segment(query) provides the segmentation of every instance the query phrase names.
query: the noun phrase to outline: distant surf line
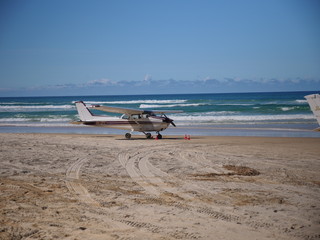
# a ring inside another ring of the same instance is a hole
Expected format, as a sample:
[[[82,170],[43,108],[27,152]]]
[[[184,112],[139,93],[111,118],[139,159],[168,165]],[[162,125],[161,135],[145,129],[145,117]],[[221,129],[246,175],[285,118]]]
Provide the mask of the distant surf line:
[[[149,99],[151,100],[137,100],[119,101],[84,101],[87,104],[140,104],[144,103],[149,104],[159,103],[160,104],[177,103],[184,103],[188,101],[188,100],[153,100]],[[75,102],[74,100],[73,104]]]
[[[188,104],[189,103],[185,104],[175,104],[159,105],[152,105],[142,104],[138,107],[141,108],[164,108],[168,107],[166,108],[177,107],[182,107],[199,106],[209,105],[211,104],[201,103],[192,103]]]

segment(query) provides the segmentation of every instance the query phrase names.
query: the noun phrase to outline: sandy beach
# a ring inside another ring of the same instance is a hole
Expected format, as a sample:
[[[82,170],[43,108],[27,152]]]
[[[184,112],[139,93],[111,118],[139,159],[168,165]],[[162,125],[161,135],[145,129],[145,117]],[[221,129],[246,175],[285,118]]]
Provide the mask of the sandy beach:
[[[148,140],[141,136],[136,136],[130,141],[119,135],[36,134],[11,134],[1,133],[0,138],[0,180],[0,239],[250,239],[320,239],[320,138],[227,137],[193,137],[189,140],[184,140],[182,136],[166,136],[161,140]]]

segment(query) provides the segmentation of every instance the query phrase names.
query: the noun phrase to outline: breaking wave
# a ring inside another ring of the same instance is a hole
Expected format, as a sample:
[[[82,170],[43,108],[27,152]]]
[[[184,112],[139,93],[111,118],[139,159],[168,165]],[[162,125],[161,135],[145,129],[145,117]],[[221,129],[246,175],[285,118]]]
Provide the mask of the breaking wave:
[[[281,110],[284,111],[288,111],[296,109],[296,107],[281,107]]]
[[[240,104],[224,103],[226,104],[216,104],[214,105],[223,106],[252,106],[256,104],[242,104],[238,103]]]
[[[61,122],[67,122],[72,121],[72,119],[68,117],[63,118],[63,117],[60,116],[55,118],[54,117],[50,118],[51,117],[47,118],[38,117],[30,118],[26,117],[16,118],[2,118],[0,119],[0,123],[5,123],[26,122]]]
[[[283,115],[232,115],[224,114],[222,115],[198,115],[178,116],[178,115],[173,117],[174,120],[177,121],[185,123],[194,123],[198,122],[207,123],[213,123],[218,122],[216,123],[227,122],[248,122],[269,121],[280,121],[301,120],[311,120],[315,117],[311,114],[299,115],[301,114]]]
[[[302,100],[298,99],[294,101],[297,103],[301,103],[302,104],[307,103],[307,100]]]
[[[178,99],[174,100],[138,100],[120,101],[83,101],[87,104],[143,104],[141,103],[150,104],[157,104],[155,103],[162,104],[179,103],[183,103],[188,101],[186,100],[181,100]],[[74,101],[73,103],[75,103]]]
[[[0,112],[5,112],[14,111],[12,112],[19,111],[26,111],[43,110],[67,110],[73,109],[76,107],[72,105],[28,105],[24,106],[20,105],[1,105],[0,108]]]
[[[192,103],[188,104],[189,103],[185,104],[174,104],[158,105],[157,104],[151,105],[145,104],[141,104],[139,108],[163,108],[180,107],[187,107],[194,106],[209,105],[207,104]]]

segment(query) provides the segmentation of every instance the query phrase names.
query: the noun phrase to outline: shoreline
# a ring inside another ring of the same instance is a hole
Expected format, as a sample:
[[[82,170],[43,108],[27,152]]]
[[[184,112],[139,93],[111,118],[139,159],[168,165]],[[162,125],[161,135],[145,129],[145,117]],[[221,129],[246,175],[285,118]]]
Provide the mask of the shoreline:
[[[162,132],[160,133],[165,136],[180,135],[184,136],[185,134],[193,136],[249,136],[272,137],[307,137],[320,138],[320,131],[314,131],[318,126],[317,124],[296,126],[288,125],[285,127],[276,124],[270,125],[259,124],[255,125],[242,124],[235,124],[233,125],[214,125],[182,126],[177,126],[176,128],[170,127]],[[76,126],[41,126],[37,127],[33,126],[0,126],[0,133],[59,133],[82,134],[100,134],[104,135],[115,134],[123,135],[128,131],[110,128],[98,127]],[[143,135],[143,133],[135,132],[132,134],[135,136]],[[155,135],[155,131],[150,133]]]
[[[156,140],[155,138],[147,139],[143,133],[139,134],[134,134],[131,139],[126,139],[124,134],[106,134],[100,133],[72,133],[64,132],[66,133],[60,132],[0,132],[0,136],[12,135],[12,136],[16,135],[25,136],[23,135],[30,136],[46,136],[69,137],[92,138],[90,137],[99,138],[104,138],[116,140],[124,140],[128,141],[135,140],[151,141]],[[294,142],[294,139],[302,139],[313,140],[320,143],[320,139],[317,139],[317,137],[303,137],[269,136],[232,136],[227,135],[223,136],[217,135],[218,136],[212,135],[190,135],[191,139],[189,140],[198,140],[203,141],[217,139],[275,139],[279,139],[279,141],[286,141],[292,139]],[[184,139],[185,135],[169,135],[163,134],[163,139],[158,139],[159,141],[166,140],[182,140],[188,143],[188,139]],[[157,135],[151,136],[153,137]]]
[[[320,181],[319,175],[320,167],[320,138],[264,137],[196,136],[186,141],[180,136],[171,135],[161,140],[149,140],[139,135],[128,141],[121,135],[50,133],[0,133],[0,204],[1,224],[0,239],[101,239],[213,239],[237,239],[241,240],[268,239],[296,240],[301,239],[318,239],[320,235],[319,215]]]

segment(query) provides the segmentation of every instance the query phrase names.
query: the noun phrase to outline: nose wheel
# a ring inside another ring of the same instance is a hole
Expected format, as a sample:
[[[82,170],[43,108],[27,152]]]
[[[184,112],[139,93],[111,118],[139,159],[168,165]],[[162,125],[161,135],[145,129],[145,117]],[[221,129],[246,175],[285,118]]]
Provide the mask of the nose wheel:
[[[131,138],[131,134],[130,133],[126,133],[125,136],[126,139],[130,139]]]
[[[157,139],[162,139],[162,135],[159,133],[158,132]]]
[[[147,139],[151,139],[152,136],[151,133],[145,133]]]

